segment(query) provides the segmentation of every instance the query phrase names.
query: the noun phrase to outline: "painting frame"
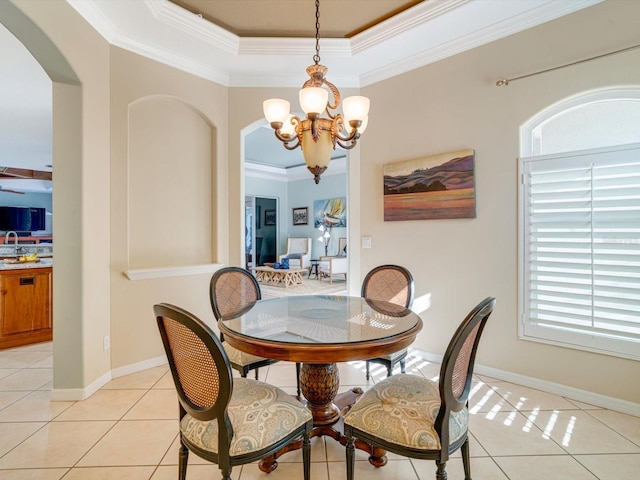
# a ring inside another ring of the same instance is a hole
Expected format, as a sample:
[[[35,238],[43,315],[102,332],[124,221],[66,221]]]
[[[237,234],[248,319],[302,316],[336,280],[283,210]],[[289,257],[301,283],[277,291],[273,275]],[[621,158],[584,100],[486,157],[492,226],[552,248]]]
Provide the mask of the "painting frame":
[[[308,225],[308,207],[298,207],[296,208],[292,208],[292,222],[294,226],[301,225]]]
[[[384,221],[398,221],[444,219],[476,218],[475,151],[470,149],[428,156],[383,165]]]
[[[271,226],[276,225],[276,210],[265,210],[264,213],[264,225],[267,226]]]
[[[317,200],[313,201],[314,209],[314,228],[325,227],[347,228],[347,201],[346,197],[335,197],[327,199]]]

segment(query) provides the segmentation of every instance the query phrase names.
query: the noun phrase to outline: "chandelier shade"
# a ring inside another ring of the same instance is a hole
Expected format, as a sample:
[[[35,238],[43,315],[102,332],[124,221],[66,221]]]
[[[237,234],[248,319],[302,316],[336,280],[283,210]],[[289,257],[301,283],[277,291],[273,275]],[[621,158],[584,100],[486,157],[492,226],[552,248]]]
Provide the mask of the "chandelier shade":
[[[341,99],[339,90],[325,78],[328,68],[320,64],[319,47],[319,0],[316,0],[316,53],[313,58],[315,63],[306,69],[310,78],[303,85],[299,93],[300,106],[305,114],[305,119],[290,114],[290,103],[282,99],[268,99],[263,102],[263,111],[266,119],[274,130],[276,138],[283,142],[283,146],[289,150],[301,148],[307,167],[314,176],[315,184],[319,183],[320,175],[327,169],[333,152],[337,145],[345,149],[350,149],[356,146],[358,140],[368,125],[369,99],[362,96],[353,96],[345,98],[342,103],[342,114],[334,111],[340,107]],[[328,118],[321,117],[324,112]]]

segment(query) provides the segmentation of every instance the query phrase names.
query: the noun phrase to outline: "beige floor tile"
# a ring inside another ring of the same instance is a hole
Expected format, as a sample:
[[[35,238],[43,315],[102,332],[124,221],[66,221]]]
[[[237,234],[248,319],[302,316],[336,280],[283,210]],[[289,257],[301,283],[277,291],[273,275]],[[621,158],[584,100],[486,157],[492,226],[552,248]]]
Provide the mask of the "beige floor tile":
[[[0,368],[0,379],[2,379],[14,374],[20,371],[22,369],[14,368]],[[0,360],[0,365],[4,367],[4,365]]]
[[[535,418],[535,424],[571,454],[612,453],[640,453],[640,447],[634,444],[586,412],[579,410],[567,411],[542,412]]]
[[[75,402],[51,402],[51,391],[35,391],[17,401],[0,412],[0,422],[10,422],[19,419],[26,422],[39,421],[49,421],[55,418],[62,412],[72,406]]]
[[[602,407],[600,407],[586,403],[576,400],[567,398],[567,402],[568,401],[573,404],[577,407],[583,410],[602,410]]]
[[[31,469],[9,470],[0,470],[0,478],[3,480],[61,480],[68,470],[66,467],[62,469]]]
[[[36,390],[45,384],[52,381],[53,373],[51,369],[23,369],[0,380],[0,391]]]
[[[512,407],[505,399],[498,394],[492,386],[480,381],[472,383],[469,398],[469,410],[471,414],[505,411],[503,410],[511,411]]]
[[[176,432],[175,438],[173,442],[163,457],[160,463],[162,465],[178,465],[179,447],[178,426],[176,423],[175,434]],[[201,458],[197,454],[190,453],[188,457],[188,465],[204,465],[211,463]]]
[[[18,400],[30,394],[30,392],[26,391],[10,391],[8,392],[0,392],[0,411],[5,408],[12,404]]]
[[[390,460],[384,467],[378,468],[373,466],[367,461],[356,461],[354,468],[354,475],[356,479],[367,480],[373,480],[377,479],[384,480],[419,480],[410,460],[406,459]],[[342,480],[346,479],[346,462],[328,462],[329,480]]]
[[[363,388],[367,388],[374,385],[374,381],[371,380],[367,381],[366,376],[364,362],[361,362],[363,367],[359,368],[352,363],[340,363],[338,364],[340,380],[340,386],[359,386]],[[371,372],[374,378],[379,378],[373,373],[374,368],[372,364],[372,368]],[[382,378],[386,378],[386,373],[379,377]],[[383,370],[387,371],[383,366]],[[374,365],[377,367],[380,365]]]
[[[86,400],[77,402],[65,411],[54,420],[58,421],[91,420],[119,420],[136,404],[145,393],[145,390],[99,390]]]
[[[505,475],[491,458],[488,457],[484,458],[471,458],[471,473],[473,480],[508,480],[509,477]],[[433,480],[435,477],[436,465],[434,460],[419,460],[411,459],[420,480]],[[464,478],[464,468],[461,458],[450,458],[446,465],[446,471],[449,479],[460,479]],[[514,480],[518,477],[512,477]]]
[[[527,418],[514,410],[510,412],[484,413],[472,415],[470,419],[470,431],[489,455],[550,455],[567,453],[555,442],[544,436],[542,431],[530,422]]]
[[[137,421],[120,421],[78,462],[78,466],[114,466],[137,465],[158,465],[172,443],[175,437],[177,426],[175,421],[169,420],[160,420],[148,421],[141,420]]]
[[[187,471],[187,480],[216,480],[221,478],[220,472],[217,465],[213,464],[201,465],[193,465],[189,464]],[[169,466],[159,466],[150,480],[176,480],[178,477],[178,469],[177,465],[173,465]],[[235,480],[240,479],[239,472],[241,471],[241,467],[235,467],[232,471],[232,478]]]
[[[558,456],[532,456],[494,457],[494,460],[511,479],[526,480],[538,480],[542,478],[546,478],[556,480],[599,480],[596,476],[592,475],[588,470],[572,457],[568,455],[562,455]]]
[[[48,423],[0,459],[0,469],[13,468],[71,467],[113,426],[113,422],[97,422],[56,422]]]
[[[51,353],[34,351],[14,351],[4,352],[0,351],[0,363],[3,368],[26,368],[34,364],[52,356]]]
[[[469,435],[470,457],[486,457],[490,455],[482,447],[474,436],[470,432]],[[450,456],[453,458],[461,458],[461,453],[459,449]]]
[[[278,362],[277,364],[273,364],[266,368],[261,368],[259,372],[259,379],[272,385],[276,385],[280,387],[296,387],[296,375],[295,362]]]
[[[232,474],[233,479],[239,478],[242,480],[290,480],[303,478],[303,463],[279,463],[278,467],[272,472],[267,474],[259,470],[258,466],[254,464],[243,465],[240,475],[235,471],[240,467],[234,467]],[[326,463],[311,463],[311,480],[328,480]]]
[[[175,389],[170,390],[166,389],[155,389],[147,391],[143,396],[125,415],[123,419],[127,420],[158,419],[172,419],[176,420],[176,428],[178,424],[179,406],[178,397]]]
[[[29,351],[27,352],[35,351],[46,352],[53,353],[53,341],[47,341],[19,347],[16,347],[9,350],[10,351],[16,350],[17,351]]]
[[[578,455],[574,458],[583,465],[596,476],[600,480],[636,479],[640,477],[640,454],[606,454],[604,455]]]
[[[148,480],[154,471],[155,466],[130,466],[128,467],[87,467],[81,468],[79,467],[71,469],[68,474],[64,477],[64,480]]]
[[[22,423],[6,423],[0,424],[0,457],[18,445],[45,425],[45,423],[29,422]]]
[[[576,406],[562,397],[534,389],[507,382],[501,382],[493,385],[496,392],[508,402],[520,411],[549,410],[574,410]]]
[[[148,389],[153,387],[163,375],[169,371],[169,366],[160,366],[114,379],[107,383],[102,389]]]
[[[325,438],[323,437],[315,437],[311,439],[311,462],[326,462],[326,457]],[[302,450],[300,449],[285,454],[278,458],[279,463],[302,463]],[[330,438],[329,441],[333,441]]]
[[[638,445],[640,445],[640,417],[625,414],[608,410],[601,409],[599,410],[592,410],[588,411],[588,414],[597,419],[617,432]]]
[[[48,356],[47,356],[41,360],[33,364],[28,368],[53,368],[53,356],[52,354],[48,354]]]
[[[420,360],[415,362],[415,366],[407,370],[407,373],[421,374],[426,378],[433,381],[438,381],[441,365],[436,363],[435,363],[424,360]]]
[[[170,389],[175,390],[175,384],[171,373],[168,369],[159,381],[154,384],[153,389]]]

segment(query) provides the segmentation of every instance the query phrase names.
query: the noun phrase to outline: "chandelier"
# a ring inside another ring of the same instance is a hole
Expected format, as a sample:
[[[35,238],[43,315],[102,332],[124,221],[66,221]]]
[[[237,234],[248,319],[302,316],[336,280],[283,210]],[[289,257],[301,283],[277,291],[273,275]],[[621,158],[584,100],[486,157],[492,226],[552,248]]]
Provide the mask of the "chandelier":
[[[306,71],[310,78],[303,85],[299,93],[299,102],[307,118],[302,119],[290,113],[290,103],[283,99],[268,99],[263,102],[263,109],[265,117],[275,131],[275,135],[283,144],[286,149],[291,150],[301,147],[307,167],[314,176],[315,184],[319,183],[321,174],[326,170],[337,144],[344,149],[353,149],[368,123],[369,99],[362,96],[346,97],[342,103],[343,114],[336,112],[341,100],[339,90],[325,78],[328,68],[320,64],[319,47],[319,0],[316,0],[316,25],[314,65],[307,67]],[[332,94],[333,100],[329,102],[329,90]],[[326,111],[328,118],[320,116]]]

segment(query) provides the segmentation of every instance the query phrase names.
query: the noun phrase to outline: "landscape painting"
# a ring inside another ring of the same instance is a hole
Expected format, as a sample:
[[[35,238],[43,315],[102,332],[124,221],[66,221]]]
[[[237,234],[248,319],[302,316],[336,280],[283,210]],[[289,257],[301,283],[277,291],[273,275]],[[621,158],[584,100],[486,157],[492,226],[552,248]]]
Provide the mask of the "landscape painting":
[[[383,167],[384,181],[384,221],[466,218],[476,218],[474,167],[474,149],[455,152],[388,164]]]

